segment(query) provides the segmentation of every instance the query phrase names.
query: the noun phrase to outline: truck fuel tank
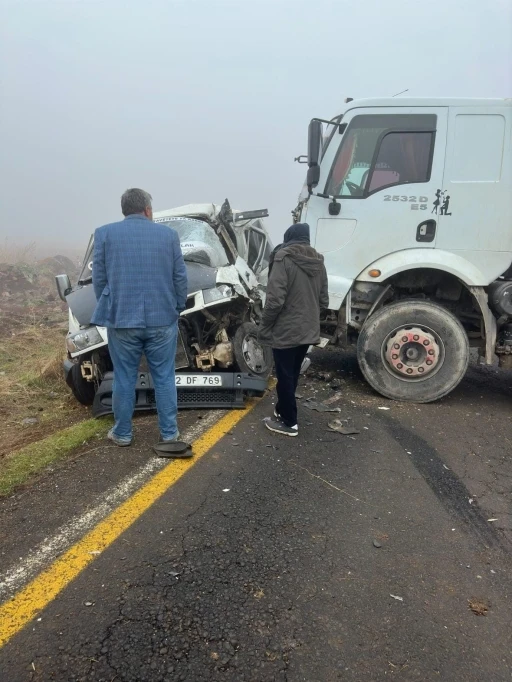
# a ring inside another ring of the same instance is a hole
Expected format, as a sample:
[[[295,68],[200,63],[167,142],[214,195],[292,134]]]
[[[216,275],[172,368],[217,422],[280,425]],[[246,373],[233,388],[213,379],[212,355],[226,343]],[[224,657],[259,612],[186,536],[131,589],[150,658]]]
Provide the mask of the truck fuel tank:
[[[489,287],[489,303],[491,308],[500,316],[504,315],[507,316],[512,317],[512,281],[507,281],[499,280],[492,283]]]

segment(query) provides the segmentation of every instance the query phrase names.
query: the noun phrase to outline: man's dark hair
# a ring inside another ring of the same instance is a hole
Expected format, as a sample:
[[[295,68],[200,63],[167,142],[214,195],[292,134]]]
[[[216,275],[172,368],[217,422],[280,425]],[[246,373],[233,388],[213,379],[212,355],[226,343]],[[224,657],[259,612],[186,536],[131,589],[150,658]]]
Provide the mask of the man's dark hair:
[[[125,191],[121,198],[121,207],[123,215],[126,216],[134,214],[144,213],[146,208],[151,208],[152,204],[152,198],[149,193],[141,189],[136,188],[132,188]]]

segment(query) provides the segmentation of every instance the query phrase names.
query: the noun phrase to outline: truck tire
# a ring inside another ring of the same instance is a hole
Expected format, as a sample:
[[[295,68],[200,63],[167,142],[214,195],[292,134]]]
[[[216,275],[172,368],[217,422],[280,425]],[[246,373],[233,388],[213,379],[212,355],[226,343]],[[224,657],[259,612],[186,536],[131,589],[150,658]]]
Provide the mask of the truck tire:
[[[93,404],[96,389],[94,383],[86,381],[82,376],[80,364],[78,363],[73,365],[70,371],[69,384],[73,394],[78,401],[82,404],[88,406]]]
[[[258,340],[258,328],[253,322],[245,322],[236,331],[233,342],[233,347],[236,364],[240,372],[249,373],[267,379],[271,374],[273,363],[272,351],[270,347],[262,345]]]
[[[391,304],[383,308],[370,317],[360,333],[357,346],[357,355],[360,368],[367,382],[378,392],[384,396],[396,400],[426,403],[440,399],[449,393],[459,384],[467,369],[469,361],[469,344],[467,334],[458,319],[444,308],[432,302],[410,300]]]

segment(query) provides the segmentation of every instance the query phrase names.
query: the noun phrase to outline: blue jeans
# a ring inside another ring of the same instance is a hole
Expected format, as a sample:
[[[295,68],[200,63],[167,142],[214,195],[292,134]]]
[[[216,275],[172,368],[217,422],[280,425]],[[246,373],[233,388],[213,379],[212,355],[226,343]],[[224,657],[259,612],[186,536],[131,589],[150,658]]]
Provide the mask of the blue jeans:
[[[113,398],[113,407],[115,422],[112,433],[121,440],[132,440],[132,419],[136,398],[135,389],[141,357],[145,354],[154,384],[159,426],[162,440],[174,439],[178,434],[177,419],[177,394],[175,382],[175,360],[178,327],[176,323],[172,326],[139,328],[108,328],[108,346],[114,369]]]

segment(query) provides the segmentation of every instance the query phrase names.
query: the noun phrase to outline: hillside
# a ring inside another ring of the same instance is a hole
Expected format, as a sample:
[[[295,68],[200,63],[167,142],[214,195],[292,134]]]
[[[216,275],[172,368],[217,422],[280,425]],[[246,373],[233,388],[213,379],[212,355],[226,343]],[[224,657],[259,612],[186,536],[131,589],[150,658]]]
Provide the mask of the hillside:
[[[73,283],[78,275],[78,269],[75,263],[65,256],[58,255],[30,263],[20,263],[14,264],[0,263],[0,316],[2,323],[0,334],[4,334],[6,327],[10,329],[15,320],[5,319],[11,317],[24,317],[28,315],[35,315],[39,318],[52,318],[57,317],[61,320],[65,319],[66,305],[59,299],[55,284],[55,278],[57,274],[67,273]]]

